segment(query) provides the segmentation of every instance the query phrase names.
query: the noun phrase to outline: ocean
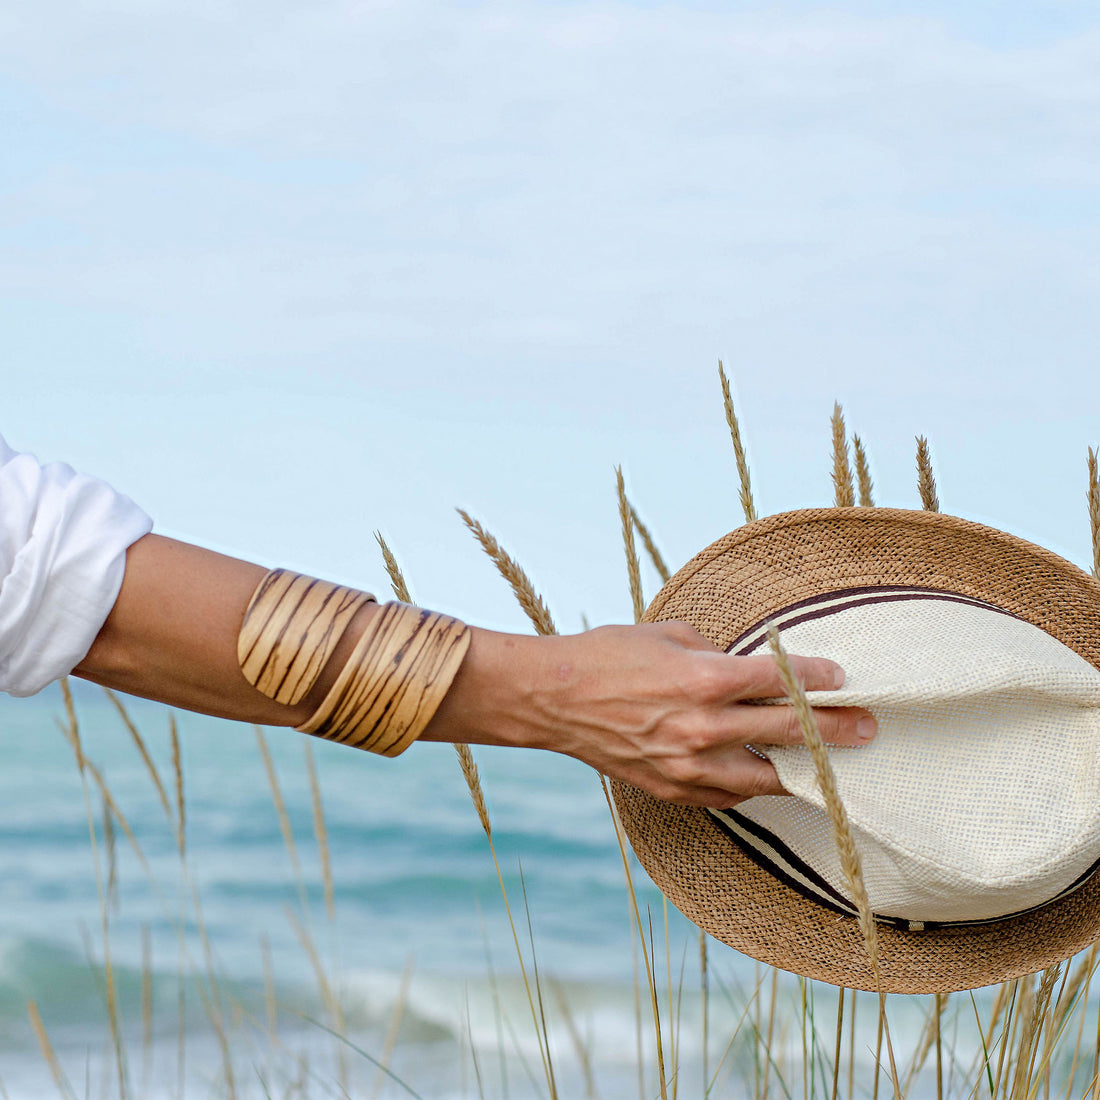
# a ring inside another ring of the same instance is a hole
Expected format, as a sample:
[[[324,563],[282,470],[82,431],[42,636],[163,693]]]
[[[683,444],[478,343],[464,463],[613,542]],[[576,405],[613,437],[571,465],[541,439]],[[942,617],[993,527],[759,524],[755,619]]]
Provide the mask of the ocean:
[[[73,682],[82,750],[110,793],[110,807],[90,766],[82,774],[67,736],[62,696],[56,686],[30,700],[0,700],[0,1099],[37,1100],[45,1096],[118,1097],[164,1098],[175,1097],[539,1097],[551,1072],[561,1097],[658,1097],[656,1033],[619,850],[598,777],[584,765],[553,754],[475,748],[516,933],[514,937],[492,857],[452,747],[422,744],[392,762],[277,728],[265,731],[293,846],[288,845],[254,728],[177,711],[184,790],[186,872],[181,864],[168,710],[141,700],[125,700],[162,782],[167,808],[119,712],[99,688]],[[684,1095],[736,1096],[766,1073],[777,1096],[806,1074],[826,1093],[837,997],[829,987],[781,977],[770,1025],[751,995],[761,982],[770,996],[771,971],[709,940],[707,1042],[704,1056],[699,936],[633,865],[633,877],[660,993],[662,1055]],[[890,1017],[899,1053],[918,1047],[930,998],[895,998]],[[860,997],[864,1029],[845,1055],[868,1093],[873,1076],[875,999]],[[329,917],[306,753],[315,757],[331,863],[334,909]],[[968,1000],[943,1023],[973,1046],[973,1019]],[[771,1026],[774,1066],[761,1066],[752,1034]],[[917,1077],[913,1095],[935,1095],[927,1066]],[[42,1035],[32,1027],[30,1001],[41,1018]]]

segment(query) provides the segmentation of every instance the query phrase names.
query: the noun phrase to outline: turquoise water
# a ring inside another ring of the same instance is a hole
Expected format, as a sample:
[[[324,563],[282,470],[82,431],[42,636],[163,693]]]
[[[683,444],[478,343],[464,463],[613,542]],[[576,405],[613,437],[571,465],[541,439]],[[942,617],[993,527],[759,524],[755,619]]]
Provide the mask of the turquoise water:
[[[398,1064],[420,1045],[409,1084],[438,1096],[472,1070],[472,1049],[491,1062],[501,1047],[539,1057],[491,854],[451,747],[422,744],[391,762],[280,730],[266,731],[294,839],[300,878],[285,842],[253,729],[182,712],[178,715],[185,782],[187,856],[214,963],[231,999],[263,1021],[265,942],[281,1003],[280,1029],[322,1064],[336,1044],[294,1012],[326,1021],[314,967],[294,924],[307,925],[353,1029],[367,1052],[381,1053],[406,968],[410,970]],[[109,892],[109,943],[133,1086],[147,1095],[176,1095],[179,991],[184,991],[186,1095],[218,1095],[221,1057],[203,1000],[209,966],[191,902],[180,934],[182,877],[176,839],[145,764],[114,708],[98,689],[75,683],[83,751],[101,772],[143,855],[147,871],[120,825],[114,823],[114,860],[109,859],[101,793],[89,779],[91,816],[97,833],[99,887],[80,772],[59,724],[65,716],[59,691],[0,705],[0,1078],[11,1097],[54,1091],[27,1020],[27,1001],[33,997],[77,1094],[115,1095],[101,965],[104,940],[99,891]],[[541,976],[558,986],[611,1074],[619,1061],[634,1074],[633,955],[621,860],[598,780],[590,770],[560,756],[487,750],[478,752],[500,862],[528,957],[534,944]],[[127,702],[171,799],[175,799],[167,710],[138,700]],[[335,886],[336,920],[328,921],[305,755],[307,740],[319,772]],[[153,1035],[148,1051],[141,1032],[143,949],[152,975]],[[670,915],[670,942],[692,946],[684,985],[696,984],[694,934],[674,910]],[[245,1060],[272,1066],[279,1061],[259,1023],[244,1024],[257,1050]],[[637,885],[663,942],[664,911],[659,894],[641,876]],[[522,1064],[509,1094],[525,1096]],[[140,1062],[153,1062],[140,1084]]]
[[[59,1095],[28,1021],[28,1000],[34,999],[75,1097],[120,1096],[104,983],[104,907],[130,1097],[225,1097],[227,1051],[237,1096],[410,1096],[408,1089],[380,1075],[368,1057],[336,1042],[304,930],[345,1013],[347,1034],[366,1055],[381,1058],[400,1012],[394,1072],[425,1100],[480,1096],[522,1098],[547,1095],[530,1009],[489,849],[451,746],[419,745],[393,762],[277,729],[266,731],[294,840],[298,872],[285,841],[253,729],[186,713],[178,714],[185,784],[188,877],[182,876],[177,841],[145,764],[114,708],[98,689],[75,683],[83,751],[101,772],[134,840],[115,821],[113,845],[104,829],[103,798],[90,777],[87,801],[72,749],[58,726],[65,714],[56,688],[30,700],[0,700],[0,1097],[23,1100]],[[620,855],[598,779],[588,768],[552,754],[477,749],[501,866],[530,972],[534,944],[560,1097],[589,1096],[586,1059],[600,1098],[656,1096],[655,1055],[647,996],[637,1026],[634,947]],[[635,869],[642,919],[651,924],[665,1020],[675,1017],[681,1095],[703,1095],[698,935]],[[714,1096],[739,1095],[738,1081],[756,1073],[745,1044],[744,1005],[762,969],[710,940],[708,1079],[725,1057]],[[801,1094],[800,990],[784,978],[773,1043],[793,1094]],[[127,701],[173,804],[175,798],[167,710],[138,700]],[[335,920],[328,920],[305,754],[311,747],[320,778],[335,887]],[[835,1022],[835,995],[827,987],[811,986],[810,1002],[822,1039],[806,1063],[817,1081]],[[911,998],[891,1009],[899,1057],[916,1045],[928,999]],[[855,1048],[860,1078],[871,1086],[873,1025]],[[953,1024],[967,1033],[968,1000]],[[265,952],[270,959],[271,995],[265,993]],[[725,1049],[739,1022],[742,1037]],[[91,848],[89,811],[98,842]]]

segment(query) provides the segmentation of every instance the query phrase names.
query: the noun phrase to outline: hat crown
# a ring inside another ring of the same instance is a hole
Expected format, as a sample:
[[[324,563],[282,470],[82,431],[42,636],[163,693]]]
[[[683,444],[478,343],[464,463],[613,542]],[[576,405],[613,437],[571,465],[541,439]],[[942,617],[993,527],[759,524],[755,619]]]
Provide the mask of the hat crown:
[[[1075,885],[1100,855],[1100,671],[1045,631],[992,605],[950,592],[885,587],[828,593],[796,604],[741,635],[731,652],[758,652],[768,623],[779,625],[788,652],[835,659],[847,672],[841,691],[812,693],[815,706],[862,706],[876,714],[879,736],[865,748],[834,747],[830,751],[839,789],[860,850],[869,898],[874,912],[912,922],[971,922],[998,918],[1043,904]],[[766,749],[785,787],[797,798],[756,798],[739,806],[736,812],[775,836],[839,892],[848,892],[808,751],[794,746]]]

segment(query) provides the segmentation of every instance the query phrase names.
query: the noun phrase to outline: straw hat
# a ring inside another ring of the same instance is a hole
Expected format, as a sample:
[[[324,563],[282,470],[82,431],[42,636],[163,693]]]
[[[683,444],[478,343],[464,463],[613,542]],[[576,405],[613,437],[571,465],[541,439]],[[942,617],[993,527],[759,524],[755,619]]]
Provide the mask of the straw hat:
[[[645,614],[646,621],[686,620],[729,653],[767,652],[766,626],[776,624],[788,653],[833,657],[847,670],[842,690],[811,694],[814,705],[864,705],[879,719],[880,735],[866,748],[834,748],[829,752],[860,854],[871,907],[876,912],[883,992],[943,992],[995,983],[1040,970],[1080,950],[1100,932],[1100,740],[1100,583],[1052,553],[995,529],[937,513],[865,508],[833,508],[786,513],[750,523],[703,550],[665,585]],[[791,797],[756,797],[724,813],[666,803],[619,781],[613,784],[619,814],[639,860],[664,894],[706,932],[743,952],[775,966],[842,986],[876,989],[807,749],[766,748]]]

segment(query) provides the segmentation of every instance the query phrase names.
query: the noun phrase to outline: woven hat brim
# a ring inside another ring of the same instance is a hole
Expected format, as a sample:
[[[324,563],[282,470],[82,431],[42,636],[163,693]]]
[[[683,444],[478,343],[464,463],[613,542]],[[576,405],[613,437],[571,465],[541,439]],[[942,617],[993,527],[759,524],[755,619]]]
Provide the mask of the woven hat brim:
[[[779,514],[742,527],[705,549],[668,581],[646,612],[646,622],[685,620],[724,650],[742,632],[778,610],[822,592],[872,585],[904,585],[948,590],[993,603],[1039,627],[1100,669],[1100,583],[1055,554],[1001,531],[943,514],[886,509],[830,508]],[[856,922],[811,902],[751,861],[722,833],[705,810],[662,801],[617,780],[612,787],[619,815],[640,862],[663,893],[689,918],[712,936],[756,959],[799,974],[849,988],[877,989]],[[997,983],[1040,970],[1085,948],[1100,935],[1100,875],[1075,892],[1030,913],[991,924],[912,932],[881,926],[878,930],[882,992],[912,993],[947,992]]]

